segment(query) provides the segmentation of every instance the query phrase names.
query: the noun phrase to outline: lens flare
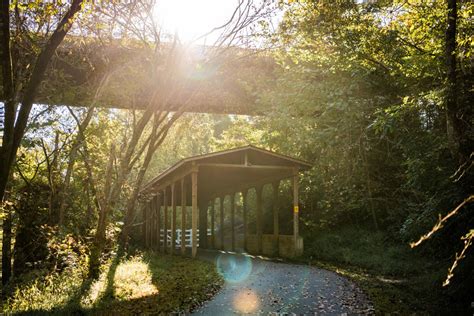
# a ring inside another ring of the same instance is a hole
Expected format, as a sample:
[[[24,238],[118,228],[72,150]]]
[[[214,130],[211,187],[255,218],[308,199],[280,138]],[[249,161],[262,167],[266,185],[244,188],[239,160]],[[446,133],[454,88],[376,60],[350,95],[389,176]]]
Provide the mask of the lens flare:
[[[220,254],[217,258],[216,263],[218,272],[222,275],[227,282],[236,283],[242,282],[244,280],[249,276],[252,270],[252,264],[251,259],[245,256],[230,255]]]
[[[260,306],[260,302],[259,298],[257,294],[251,290],[247,290],[249,291],[241,291],[236,294],[233,299],[233,306],[238,312],[243,313],[255,313],[259,307]]]

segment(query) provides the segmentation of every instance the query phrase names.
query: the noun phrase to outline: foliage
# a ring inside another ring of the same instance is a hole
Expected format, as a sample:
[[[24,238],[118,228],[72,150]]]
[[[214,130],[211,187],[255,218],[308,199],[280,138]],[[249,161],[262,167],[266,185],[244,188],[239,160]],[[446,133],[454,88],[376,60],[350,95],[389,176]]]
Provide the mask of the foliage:
[[[28,185],[21,191],[18,203],[18,224],[15,242],[14,261],[13,270],[15,274],[19,274],[33,268],[45,267],[48,263],[46,260],[49,254],[48,243],[48,224],[49,220],[48,203],[48,187],[40,183],[36,183],[33,185]]]
[[[92,283],[84,278],[87,274],[87,265],[71,267],[59,273],[47,274],[35,270],[23,276],[16,286],[11,297],[7,299],[3,306],[3,310],[8,313],[20,313],[30,314],[53,313],[59,314],[72,313],[101,314],[101,312],[118,313],[122,315],[147,313],[156,314],[179,312],[187,312],[209,298],[222,284],[220,276],[211,264],[187,258],[156,255],[156,253],[145,253],[120,260],[116,259],[111,260],[102,269],[100,278]]]
[[[306,238],[306,257],[316,260],[330,262],[348,266],[359,267],[374,274],[379,274],[388,277],[404,278],[418,275],[424,271],[431,263],[429,258],[425,258],[419,253],[411,251],[409,245],[395,242],[382,232],[370,232],[370,228],[364,227],[340,227],[336,229],[323,229],[317,232],[311,232],[311,238]]]
[[[30,303],[33,309],[61,311],[65,308],[92,311],[110,306],[113,311],[135,311],[134,301],[146,312],[155,310],[158,301],[162,312],[180,311],[175,307],[182,304],[184,311],[195,304],[191,298],[206,299],[196,287],[205,283],[206,266],[196,267],[199,275],[175,296],[169,291],[178,287],[179,279],[171,279],[169,271],[180,274],[179,267],[193,271],[194,262],[150,255],[113,262],[119,232],[135,219],[137,195],[142,184],[185,157],[251,144],[309,161],[314,167],[301,177],[301,219],[307,258],[365,271],[368,277],[360,281],[374,297],[381,313],[396,311],[405,314],[411,308],[400,308],[405,303],[419,312],[427,309],[415,300],[421,296],[427,305],[439,298],[469,302],[473,261],[467,250],[472,241],[472,205],[465,204],[443,228],[418,249],[410,251],[408,245],[431,229],[450,210],[472,194],[472,162],[460,167],[446,96],[448,89],[445,44],[447,17],[446,1],[329,1],[304,1],[280,1],[281,19],[277,32],[272,32],[269,21],[262,23],[259,41],[270,49],[257,53],[272,64],[270,74],[253,73],[239,81],[244,90],[253,92],[261,116],[216,115],[188,113],[174,121],[179,115],[148,110],[144,112],[100,108],[105,99],[115,97],[132,105],[142,96],[143,88],[138,85],[146,81],[148,90],[161,92],[171,100],[180,94],[181,88],[173,85],[175,77],[186,76],[178,60],[165,58],[167,49],[150,49],[151,34],[136,29],[138,16],[134,16],[126,28],[109,21],[122,20],[133,7],[115,3],[84,15],[73,30],[98,35],[81,43],[67,42],[67,50],[77,44],[83,50],[84,59],[74,60],[68,53],[58,56],[75,67],[109,69],[89,83],[97,89],[84,108],[34,106],[12,175],[8,209],[13,216],[17,256],[25,242],[38,241],[42,255],[29,261],[43,271],[24,277],[29,280],[11,299],[10,310],[26,310]],[[463,118],[471,128],[466,133],[472,140],[473,2],[458,0],[457,47],[457,101]],[[15,42],[28,48],[16,67],[25,69],[25,78],[30,75],[32,63],[46,39],[38,34],[54,25],[68,5],[20,4],[19,15],[32,21],[27,27],[39,30],[30,36],[20,35]],[[83,306],[80,300],[69,303],[81,290],[88,249],[95,241],[100,241],[93,257],[108,263],[96,283],[87,285],[96,291]],[[95,65],[86,47],[100,48],[104,41],[158,54],[138,64],[136,55],[116,58],[104,51],[104,60]],[[67,93],[71,101],[89,89],[82,85],[66,92],[57,90],[57,81],[69,83],[69,75],[53,67],[54,80],[43,84],[40,90],[53,100],[56,94]],[[281,183],[282,209],[290,209],[290,188],[288,183]],[[448,289],[439,289],[442,279],[440,271],[448,271],[451,278],[454,267],[456,271]],[[291,233],[291,213],[283,213],[281,217],[281,232]],[[159,134],[156,129],[161,118],[170,123]],[[124,36],[121,40],[108,38],[115,30]],[[255,215],[249,214],[249,226],[255,228]],[[268,186],[264,191],[265,201],[272,199]],[[265,221],[264,232],[271,232],[271,221]],[[255,204],[255,192],[250,191],[249,204]],[[379,275],[386,279],[397,278],[395,283],[379,280]],[[433,304],[431,312],[438,312],[439,304]],[[137,284],[145,286],[137,291],[132,286]],[[453,247],[461,251],[453,258]],[[64,223],[58,220],[63,209]],[[106,276],[110,270],[117,278]],[[448,270],[453,259],[456,264]]]
[[[418,239],[435,224],[439,213],[444,214],[472,193],[472,172],[468,172],[460,182],[451,177],[460,166],[446,103],[445,31],[447,20],[446,1],[383,1],[358,3],[354,1],[289,1],[280,3],[285,13],[277,33],[268,32],[265,39],[273,46],[271,51],[278,65],[272,74],[274,81],[259,82],[256,97],[264,115],[251,123],[253,134],[259,134],[258,145],[312,162],[314,166],[302,179],[302,216],[305,245],[311,244],[306,255],[321,256],[325,259],[390,273],[392,258],[382,248],[397,242],[406,250],[408,242]],[[465,121],[470,127],[465,137],[472,139],[472,83],[472,59],[465,56],[472,54],[472,3],[461,1],[458,5],[457,52],[458,72],[457,100]],[[446,269],[454,245],[458,245],[462,237],[468,245],[470,240],[464,236],[474,224],[472,215],[466,207],[456,220],[448,223],[440,233],[418,251],[427,256],[426,265],[433,265],[442,270]],[[460,267],[459,276],[450,290],[442,292],[450,298],[465,300],[463,308],[468,308],[471,260]],[[367,234],[368,244],[363,243],[364,237],[354,235],[346,244],[335,247],[340,241],[329,232],[349,225],[356,227],[371,227],[376,231]],[[411,269],[418,266],[413,256],[409,256],[395,268],[397,274],[410,274]],[[368,252],[360,256],[358,249]],[[424,288],[432,285],[427,279]],[[370,245],[376,239],[379,245]],[[393,257],[401,254],[396,250]]]
[[[456,300],[451,291],[440,286],[446,270],[418,251],[411,250],[407,244],[400,244],[381,232],[375,233],[370,229],[363,227],[358,229],[348,226],[327,230],[322,230],[305,239],[305,257],[298,259],[336,272],[353,280],[365,291],[373,303],[377,314],[414,314],[431,314],[460,312],[467,309],[463,302]]]
[[[470,182],[453,183],[450,177],[458,167],[449,135],[446,130],[446,116],[444,100],[444,32],[446,9],[443,1],[401,3],[397,1],[357,3],[350,1],[333,2],[321,1],[295,1],[283,6],[286,11],[279,32],[269,39],[282,48],[276,50],[275,57],[280,66],[275,71],[276,83],[260,85],[258,100],[268,115],[258,120],[257,127],[263,130],[262,141],[269,148],[314,162],[314,168],[303,179],[306,190],[302,202],[309,211],[305,218],[314,225],[371,224],[389,233],[399,240],[413,240],[434,224],[438,212],[450,209],[452,205],[465,198]],[[472,5],[463,3],[459,7],[461,20],[458,35],[460,42],[469,41],[470,26],[466,17],[472,10]],[[460,57],[460,82],[467,83],[472,64],[464,57]],[[470,91],[460,87],[459,94],[460,107],[468,108]],[[451,227],[441,239],[462,233],[459,227]],[[435,244],[433,248],[441,255],[446,247]],[[463,43],[458,51],[462,53],[466,49]],[[449,243],[452,239],[448,238],[443,241]]]

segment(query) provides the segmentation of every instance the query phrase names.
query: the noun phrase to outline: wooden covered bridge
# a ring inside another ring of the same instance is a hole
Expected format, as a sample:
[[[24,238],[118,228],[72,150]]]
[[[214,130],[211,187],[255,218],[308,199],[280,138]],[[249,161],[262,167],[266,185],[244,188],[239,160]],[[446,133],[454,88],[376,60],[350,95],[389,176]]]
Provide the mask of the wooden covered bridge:
[[[312,167],[309,163],[252,146],[232,149],[183,159],[159,175],[146,185],[141,194],[146,197],[142,214],[142,239],[146,247],[172,254],[176,252],[186,253],[186,244],[191,245],[193,257],[196,256],[198,247],[236,251],[242,250],[255,254],[261,254],[285,257],[290,257],[303,253],[303,241],[299,233],[299,210],[298,193],[299,173]],[[293,235],[280,235],[280,223],[278,203],[273,203],[273,234],[263,234],[263,189],[264,184],[272,184],[274,201],[278,201],[278,189],[280,180],[292,178],[293,194],[293,206],[291,211],[293,215]],[[238,192],[242,193],[243,225],[243,247],[237,247],[235,212],[235,197]],[[256,189],[255,233],[251,234],[248,228],[248,217],[249,213],[248,192],[252,187]],[[230,224],[225,225],[224,216],[224,197],[230,195]],[[191,205],[191,243],[186,243],[187,209]],[[216,218],[215,201],[219,197],[219,218]],[[177,228],[177,213],[179,209],[181,227]],[[230,236],[226,239],[225,230],[230,230]]]

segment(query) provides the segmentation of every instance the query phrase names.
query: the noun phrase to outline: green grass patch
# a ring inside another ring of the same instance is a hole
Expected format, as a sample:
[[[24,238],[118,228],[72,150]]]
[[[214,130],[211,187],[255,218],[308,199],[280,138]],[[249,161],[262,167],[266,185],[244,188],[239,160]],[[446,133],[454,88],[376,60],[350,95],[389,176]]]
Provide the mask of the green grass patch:
[[[351,279],[355,282],[366,292],[373,303],[377,314],[398,314],[402,315],[421,314],[437,314],[459,309],[449,302],[442,287],[442,282],[447,270],[445,266],[435,262],[431,259],[422,256],[409,248],[406,244],[390,241],[385,233],[366,230],[351,227],[328,230],[323,230],[309,236],[305,236],[305,256],[299,259],[317,266],[334,271]]]
[[[318,231],[310,236],[305,236],[305,252],[306,256],[314,259],[347,265],[359,267],[377,274],[388,276],[407,277],[419,274],[425,272],[427,268],[431,268],[436,265],[429,259],[419,255],[409,247],[408,243],[394,242],[389,240],[386,233],[348,227],[344,228]]]
[[[85,272],[83,268],[70,269],[58,274],[46,274],[40,271],[35,271],[23,276],[21,280],[17,280],[11,296],[3,304],[3,312],[17,314],[44,314],[48,313],[65,314],[83,313],[92,315],[115,314],[125,315],[142,314],[166,314],[176,312],[188,312],[210,298],[221,286],[223,281],[217,272],[214,266],[206,262],[175,256],[168,256],[150,252],[120,260],[116,258],[103,267],[99,279],[93,282],[84,278]]]
[[[449,311],[448,306],[441,294],[441,290],[437,290],[440,286],[441,278],[438,283],[432,279],[434,273],[430,273],[426,276],[414,277],[402,279],[380,275],[356,266],[346,265],[324,261],[312,260],[311,264],[325,269],[333,271],[350,279],[360,286],[365,292],[374,305],[375,312],[379,315],[395,314],[398,315],[421,315],[438,314],[442,311]],[[434,275],[438,277],[440,273]]]

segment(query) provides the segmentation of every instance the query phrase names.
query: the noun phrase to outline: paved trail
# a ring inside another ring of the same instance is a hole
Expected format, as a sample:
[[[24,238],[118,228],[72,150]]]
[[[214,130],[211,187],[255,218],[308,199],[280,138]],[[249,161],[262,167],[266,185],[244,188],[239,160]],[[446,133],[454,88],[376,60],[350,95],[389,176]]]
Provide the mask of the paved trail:
[[[363,292],[353,283],[333,272],[309,266],[273,262],[256,258],[249,256],[200,250],[199,257],[215,263],[219,271],[226,280],[222,290],[212,299],[198,309],[193,313],[204,315],[234,315],[238,314],[283,315],[340,315],[373,314],[373,307]]]

